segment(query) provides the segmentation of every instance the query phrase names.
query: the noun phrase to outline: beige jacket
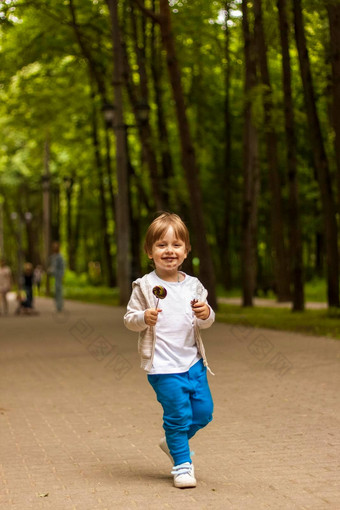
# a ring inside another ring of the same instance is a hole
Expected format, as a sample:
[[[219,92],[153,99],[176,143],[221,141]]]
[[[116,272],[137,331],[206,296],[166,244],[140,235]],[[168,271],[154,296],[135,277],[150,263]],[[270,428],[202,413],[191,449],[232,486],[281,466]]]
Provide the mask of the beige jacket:
[[[138,351],[141,356],[141,368],[147,371],[151,370],[153,361],[156,339],[155,327],[149,326],[144,322],[144,311],[155,306],[155,298],[152,292],[152,288],[147,275],[133,282],[132,287],[132,293],[127,307],[127,311],[124,317],[124,323],[127,328],[133,331],[139,332],[138,343]],[[194,331],[196,343],[199,352],[202,357],[204,364],[211,374],[206,357],[204,346],[200,333],[200,329],[205,329],[211,326],[215,319],[215,312],[210,308],[210,316],[205,320],[194,318]],[[192,277],[193,283],[196,287],[195,292],[195,297],[200,301],[207,302],[207,291],[202,284],[197,278]]]

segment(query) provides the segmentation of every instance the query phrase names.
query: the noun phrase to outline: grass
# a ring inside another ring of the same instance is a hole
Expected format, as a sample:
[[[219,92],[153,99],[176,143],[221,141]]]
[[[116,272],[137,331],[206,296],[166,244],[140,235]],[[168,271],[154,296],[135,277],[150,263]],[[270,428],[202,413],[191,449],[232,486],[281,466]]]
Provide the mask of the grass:
[[[244,325],[246,326],[295,332],[309,335],[324,336],[340,340],[340,310],[306,310],[302,312],[293,312],[287,308],[253,307],[245,308],[238,305],[220,304],[217,314],[217,320],[224,323]],[[119,294],[117,288],[110,288],[103,286],[90,284],[86,273],[79,276],[67,271],[64,282],[64,298],[89,303],[119,306]],[[326,283],[322,280],[314,280],[307,283],[305,287],[306,301],[324,302],[326,294]],[[236,289],[228,293],[218,288],[218,296],[240,297],[240,291]],[[273,294],[267,298],[276,299]]]
[[[108,305],[115,306],[119,306],[119,293],[117,288],[112,288],[102,285],[97,285],[90,281],[86,272],[78,275],[70,271],[66,271],[63,283],[63,294],[65,299],[75,300],[88,303]],[[54,284],[52,278],[51,283],[51,289],[53,289]]]
[[[305,302],[327,302],[327,287],[326,280],[322,279],[313,279],[305,284]]]
[[[293,312],[289,309],[264,307],[257,307],[244,308],[237,305],[221,304],[217,313],[217,320],[221,322],[232,324],[294,332],[311,335],[324,336],[336,339],[340,339],[340,310],[306,310],[303,312]]]
[[[110,288],[102,286],[76,286],[72,286],[64,285],[64,298],[88,303],[108,305],[115,306],[119,306],[119,294],[117,288]]]
[[[326,280],[316,278],[305,283],[304,289],[305,293],[305,302],[326,302],[327,291]],[[222,286],[218,286],[217,293],[219,297],[228,297],[232,298],[236,297],[240,297],[242,293],[240,288],[234,288],[230,290],[225,290]],[[276,298],[275,294],[270,290],[267,295],[260,294],[258,297],[275,300]]]

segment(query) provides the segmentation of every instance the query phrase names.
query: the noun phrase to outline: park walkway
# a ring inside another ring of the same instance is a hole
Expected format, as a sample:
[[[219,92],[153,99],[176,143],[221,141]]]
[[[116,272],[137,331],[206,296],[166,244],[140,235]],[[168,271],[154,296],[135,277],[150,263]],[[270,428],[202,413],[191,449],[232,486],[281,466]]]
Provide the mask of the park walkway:
[[[340,342],[328,339],[227,325],[218,323],[203,333],[210,365],[216,376],[209,376],[215,403],[214,421],[191,441],[199,487],[195,489],[181,490],[173,488],[169,460],[157,446],[161,435],[161,409],[139,365],[135,334],[126,330],[122,324],[123,309],[67,302],[65,314],[55,315],[50,299],[38,299],[36,303],[41,315],[32,317],[0,317],[0,510],[49,509],[53,510],[172,509],[253,510],[340,509]]]

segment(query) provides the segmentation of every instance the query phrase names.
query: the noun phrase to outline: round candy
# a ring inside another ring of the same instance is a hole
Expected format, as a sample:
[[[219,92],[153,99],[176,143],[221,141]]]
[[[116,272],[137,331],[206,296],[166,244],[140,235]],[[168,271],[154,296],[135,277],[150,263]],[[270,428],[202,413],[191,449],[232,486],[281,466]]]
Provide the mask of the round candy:
[[[159,299],[163,299],[166,297],[167,293],[166,289],[162,286],[155,286],[152,291],[155,296]]]

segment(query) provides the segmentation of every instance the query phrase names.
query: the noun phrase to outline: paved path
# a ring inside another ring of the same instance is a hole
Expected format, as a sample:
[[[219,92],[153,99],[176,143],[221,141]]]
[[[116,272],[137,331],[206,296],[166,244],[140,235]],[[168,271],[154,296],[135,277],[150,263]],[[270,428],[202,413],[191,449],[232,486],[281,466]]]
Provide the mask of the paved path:
[[[39,299],[37,305],[41,315],[34,317],[0,317],[0,509],[5,510],[50,509],[54,510],[171,509],[253,510],[340,509],[340,399],[340,342],[328,339],[218,324],[203,332],[211,367],[216,374],[210,381],[215,403],[214,421],[192,440],[198,484],[197,489],[179,490],[172,486],[169,460],[156,444],[161,436],[161,410],[141,368],[136,351],[136,335],[124,329],[122,322],[123,309],[68,302],[66,308],[67,312],[59,316],[54,314],[51,300]]]

